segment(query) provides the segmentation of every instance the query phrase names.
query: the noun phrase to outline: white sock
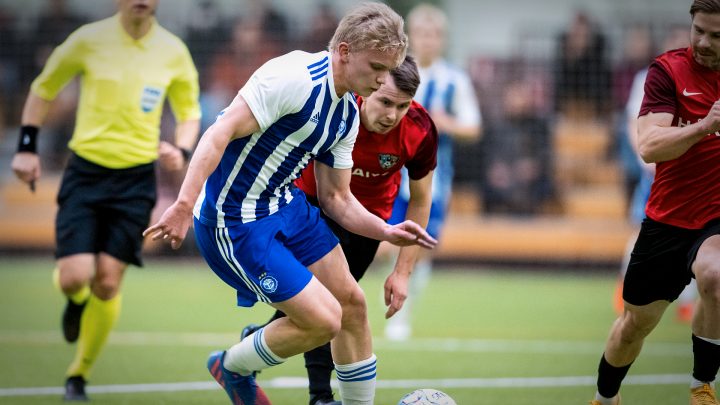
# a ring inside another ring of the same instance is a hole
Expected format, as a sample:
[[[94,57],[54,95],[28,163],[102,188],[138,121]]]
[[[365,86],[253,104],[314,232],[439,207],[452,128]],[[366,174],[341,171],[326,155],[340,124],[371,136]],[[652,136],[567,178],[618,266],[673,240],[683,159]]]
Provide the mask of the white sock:
[[[713,339],[702,337],[696,335],[697,338],[705,341],[715,345],[719,345],[720,347],[720,339]]]
[[[372,405],[374,400],[376,381],[376,366],[377,358],[373,353],[370,358],[354,363],[343,365],[335,364],[336,374],[339,384],[342,405]]]
[[[596,391],[595,400],[599,401],[602,405],[613,405],[614,403],[614,397],[612,398],[608,398],[604,397],[597,392]]]
[[[691,379],[690,388],[693,389],[698,388],[706,384],[708,384],[712,387],[714,388],[715,382],[715,380],[708,382],[706,382],[700,381],[694,378]]]
[[[228,370],[243,375],[249,375],[254,372],[280,364],[287,359],[278,356],[271,351],[266,342],[263,328],[246,337],[242,341],[228,349],[222,365]]]

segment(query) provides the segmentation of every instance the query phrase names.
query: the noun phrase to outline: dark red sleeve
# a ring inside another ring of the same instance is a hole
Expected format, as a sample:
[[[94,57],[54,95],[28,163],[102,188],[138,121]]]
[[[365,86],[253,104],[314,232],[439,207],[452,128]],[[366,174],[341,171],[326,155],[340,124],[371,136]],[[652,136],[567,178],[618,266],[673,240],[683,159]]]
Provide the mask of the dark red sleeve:
[[[408,170],[409,177],[414,180],[418,180],[424,178],[430,171],[435,169],[437,162],[438,134],[435,125],[427,112],[424,110],[418,110],[419,114],[415,117],[415,122],[418,124],[416,128],[424,134],[421,142],[414,156],[407,161],[405,165]]]
[[[666,113],[675,114],[677,107],[677,100],[675,86],[674,82],[670,74],[662,65],[656,61],[650,65],[644,87],[644,96],[639,114],[639,116],[644,116],[651,112],[656,113]]]

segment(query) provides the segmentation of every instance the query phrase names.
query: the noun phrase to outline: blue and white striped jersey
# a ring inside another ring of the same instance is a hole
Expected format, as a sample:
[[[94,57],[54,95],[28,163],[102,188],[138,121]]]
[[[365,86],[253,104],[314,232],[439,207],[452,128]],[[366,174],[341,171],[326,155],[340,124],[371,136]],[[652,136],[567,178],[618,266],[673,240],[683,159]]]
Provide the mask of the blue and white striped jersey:
[[[464,126],[481,125],[482,119],[477,98],[470,78],[464,71],[443,59],[435,60],[430,66],[424,68],[418,67],[421,81],[414,98],[431,114],[441,112],[451,116],[460,124]],[[453,151],[453,141],[450,134],[440,132],[437,156],[437,166],[433,175],[432,200],[446,206],[451,192],[452,179],[454,174]],[[407,173],[403,170],[403,176],[399,195],[402,200],[409,201],[410,194]]]
[[[294,51],[269,61],[256,71],[239,93],[247,103],[261,128],[257,133],[232,141],[227,147],[217,168],[208,178],[195,207],[195,216],[204,224],[221,227],[250,222],[273,214],[290,202],[298,190],[291,184],[312,159],[316,159],[332,167],[344,169],[352,167],[352,150],[359,127],[358,107],[351,92],[338,98],[334,88],[330,53],[326,51],[312,54],[300,51]],[[217,118],[222,119],[222,112]]]
[[[430,112],[441,111],[454,117],[461,125],[481,125],[482,120],[478,103],[471,80],[465,72],[441,58],[426,68],[418,67],[421,81],[414,98]]]

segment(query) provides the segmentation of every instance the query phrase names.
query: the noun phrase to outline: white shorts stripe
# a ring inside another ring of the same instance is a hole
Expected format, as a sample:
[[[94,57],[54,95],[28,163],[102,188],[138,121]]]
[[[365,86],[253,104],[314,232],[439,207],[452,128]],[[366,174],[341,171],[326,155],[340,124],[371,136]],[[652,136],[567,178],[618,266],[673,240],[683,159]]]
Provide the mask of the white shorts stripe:
[[[257,285],[251,281],[246,273],[234,256],[232,242],[227,228],[216,228],[216,240],[218,248],[223,258],[231,269],[240,277],[243,282],[251,291],[255,293],[259,301],[267,303],[271,302],[267,296],[265,296]]]

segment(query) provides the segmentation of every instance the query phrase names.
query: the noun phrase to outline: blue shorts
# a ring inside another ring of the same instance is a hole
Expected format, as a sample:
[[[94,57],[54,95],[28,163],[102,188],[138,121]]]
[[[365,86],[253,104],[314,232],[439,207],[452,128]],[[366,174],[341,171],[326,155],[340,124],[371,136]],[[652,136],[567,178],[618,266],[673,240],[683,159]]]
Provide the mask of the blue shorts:
[[[194,222],[196,241],[201,253],[213,271],[226,283],[237,290],[237,306],[252,307],[255,302],[281,302],[291,298],[304,289],[314,275],[306,267],[316,262],[327,254],[338,244],[338,240],[320,215],[320,210],[308,203],[303,194],[297,194],[291,203],[270,216],[248,223],[221,228],[205,225],[195,218]]]

